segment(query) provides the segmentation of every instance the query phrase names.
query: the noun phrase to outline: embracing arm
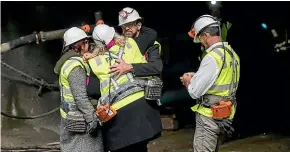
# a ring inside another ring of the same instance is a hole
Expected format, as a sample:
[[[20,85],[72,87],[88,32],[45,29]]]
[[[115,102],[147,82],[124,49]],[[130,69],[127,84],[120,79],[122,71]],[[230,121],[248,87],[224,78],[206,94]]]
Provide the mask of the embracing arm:
[[[83,69],[79,66],[77,66],[71,71],[68,77],[68,79],[72,94],[76,103],[77,107],[84,115],[86,122],[88,123],[94,120],[94,114],[95,110],[93,106],[89,100],[87,93],[86,86],[86,73],[84,69]]]
[[[158,45],[154,45],[154,43],[157,37],[157,32],[153,29],[143,26],[141,29],[140,34],[138,37],[134,38],[143,56],[144,54],[145,56],[146,51],[148,51],[148,63],[144,63],[132,64],[134,74],[138,77],[145,76],[150,76],[157,75],[161,74],[163,68],[163,64],[161,58],[159,54],[159,49]],[[149,51],[147,50],[150,49]]]
[[[138,36],[133,38],[137,44],[142,54],[144,55],[147,50],[148,49],[153,45],[157,37],[157,32],[153,29],[143,26],[142,27],[140,31],[140,34]]]
[[[148,52],[148,63],[146,63],[132,64],[133,69],[133,73],[138,77],[148,76],[152,76],[161,74],[161,73],[163,69],[163,64],[161,58],[159,54],[159,48],[154,45],[152,50]]]

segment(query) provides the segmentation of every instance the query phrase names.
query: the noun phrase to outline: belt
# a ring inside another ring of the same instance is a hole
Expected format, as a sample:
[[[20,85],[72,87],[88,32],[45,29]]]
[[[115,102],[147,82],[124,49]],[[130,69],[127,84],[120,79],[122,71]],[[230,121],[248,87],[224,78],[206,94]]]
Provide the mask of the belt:
[[[213,105],[223,100],[228,100],[229,97],[223,96],[219,96],[208,94],[206,94],[202,96],[198,99],[198,103],[204,107],[209,108]]]
[[[108,95],[104,97],[99,99],[100,100],[100,104],[102,105],[109,104],[113,104],[115,102],[119,101],[124,98],[128,96],[139,91],[145,90],[143,88],[134,83],[129,82],[126,84],[118,86],[120,87],[117,91],[111,92],[110,98],[109,96],[110,95]]]
[[[202,101],[198,103],[200,104],[204,107],[209,108],[213,105],[219,102],[220,101],[225,100],[223,101],[227,101],[230,100],[236,107],[236,102],[235,97],[223,96],[218,96],[210,94],[206,94],[202,96],[201,97],[201,98],[197,100],[201,101],[200,100]]]
[[[137,87],[138,86],[129,86],[125,91],[125,89],[119,92],[115,95],[111,101],[111,104],[113,104],[118,97],[124,93],[129,90]],[[130,94],[126,95],[127,96]]]

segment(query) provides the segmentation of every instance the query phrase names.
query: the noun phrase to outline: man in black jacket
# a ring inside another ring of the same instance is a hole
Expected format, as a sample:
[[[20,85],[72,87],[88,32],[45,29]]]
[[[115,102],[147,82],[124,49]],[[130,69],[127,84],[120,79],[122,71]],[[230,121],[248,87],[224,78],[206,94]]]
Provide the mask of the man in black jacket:
[[[155,30],[142,26],[141,18],[136,10],[132,8],[126,7],[119,14],[119,26],[121,26],[122,30],[122,34],[126,37],[130,37],[134,39],[137,43],[142,54],[146,56],[147,60],[148,63],[144,64],[127,64],[121,60],[119,60],[120,64],[113,66],[112,67],[112,72],[115,72],[116,75],[124,74],[130,72],[132,72],[135,76],[139,77],[148,76],[157,76],[161,74],[163,68],[163,64],[160,55],[160,49],[161,47],[159,43],[155,41],[157,37],[157,34]],[[147,52],[147,50],[151,47],[155,47],[150,49],[151,50]],[[157,47],[152,46],[157,44]],[[141,32],[142,33],[142,37],[140,37]]]
[[[118,64],[111,66],[111,72],[114,72],[115,75],[120,75],[125,74],[129,72],[133,73],[135,77],[158,76],[160,76],[163,69],[163,65],[162,60],[160,56],[161,48],[160,44],[156,41],[157,37],[157,32],[150,28],[146,27],[142,25],[142,18],[136,10],[132,8],[126,7],[119,12],[119,25],[122,29],[122,35],[132,38],[135,40],[141,52],[146,58],[148,63],[130,64],[125,63],[123,60],[117,60]],[[153,112],[150,117],[149,115],[148,119],[152,119],[152,128],[148,129],[148,133],[144,132],[143,135],[147,134],[152,131],[157,133],[156,135],[144,142],[138,143],[128,147],[120,150],[121,151],[125,151],[134,150],[134,146],[140,151],[147,151],[147,148],[141,149],[143,145],[147,145],[150,140],[157,138],[161,135],[162,127],[159,109],[158,108],[157,101],[149,101],[145,101],[150,104],[151,109],[147,109]],[[141,105],[136,105],[133,107],[140,106],[133,111],[136,111],[140,108]],[[132,149],[129,148],[132,147]]]

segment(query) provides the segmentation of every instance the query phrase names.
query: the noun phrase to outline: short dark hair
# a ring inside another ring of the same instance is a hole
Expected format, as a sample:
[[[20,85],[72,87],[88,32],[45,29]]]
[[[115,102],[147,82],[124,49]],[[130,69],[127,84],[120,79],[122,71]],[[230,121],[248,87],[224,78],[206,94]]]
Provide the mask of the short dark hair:
[[[203,33],[207,33],[211,36],[220,36],[219,27],[215,26],[213,27],[208,27],[204,29],[201,33],[202,34]]]

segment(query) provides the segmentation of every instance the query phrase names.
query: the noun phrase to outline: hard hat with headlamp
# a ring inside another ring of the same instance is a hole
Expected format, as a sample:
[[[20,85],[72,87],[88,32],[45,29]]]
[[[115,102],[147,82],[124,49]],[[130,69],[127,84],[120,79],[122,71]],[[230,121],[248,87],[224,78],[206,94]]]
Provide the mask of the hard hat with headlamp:
[[[188,33],[188,35],[192,38],[194,38],[194,42],[196,43],[200,43],[200,41],[198,37],[199,34],[208,27],[219,27],[219,21],[214,17],[210,15],[203,15],[201,16],[196,20],[191,28],[191,29]]]
[[[142,16],[141,18],[139,14],[135,9],[127,7],[125,8],[121,11],[119,13],[119,26],[121,26],[128,23],[135,21],[139,19],[142,19]]]
[[[87,35],[82,29],[75,27],[73,27],[69,29],[65,32],[63,37],[65,45],[64,43],[64,47],[66,47],[79,41],[90,37],[88,36]]]
[[[112,27],[107,26],[109,25],[104,24],[100,24],[96,26],[93,31],[92,36],[94,40],[100,41],[105,43],[105,45],[107,45],[113,40],[115,33],[115,29]]]

